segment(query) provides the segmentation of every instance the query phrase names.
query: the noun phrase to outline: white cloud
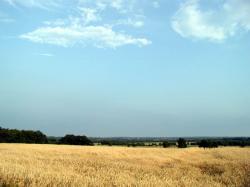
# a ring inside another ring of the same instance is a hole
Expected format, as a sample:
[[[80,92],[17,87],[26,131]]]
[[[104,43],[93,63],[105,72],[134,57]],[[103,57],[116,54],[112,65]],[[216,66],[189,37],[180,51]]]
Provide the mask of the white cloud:
[[[129,7],[133,6],[133,1],[131,0],[96,0],[96,3],[99,4],[99,3],[106,4],[106,7],[110,7],[115,9],[121,12],[126,12]]]
[[[138,20],[129,18],[127,19],[118,20],[116,25],[125,25],[132,26],[136,28],[139,28],[144,26],[144,21],[140,20]]]
[[[81,11],[82,18],[86,25],[87,24],[93,22],[100,21],[101,19],[101,18],[98,14],[96,9],[86,8],[81,7],[77,8]]]
[[[15,21],[15,20],[10,17],[6,14],[2,12],[0,12],[0,22],[5,23],[11,23]]]
[[[153,1],[153,3],[152,3],[154,8],[159,8],[160,6],[160,5],[158,1]]]
[[[67,19],[58,19],[51,21],[46,21],[42,22],[46,25],[51,26],[58,26],[73,25],[77,27],[79,25],[87,25],[93,22],[96,22],[101,21],[102,18],[101,17],[98,13],[97,10],[89,8],[80,7],[76,8],[76,12],[79,14],[76,16],[69,15]]]
[[[93,5],[91,6],[96,5],[94,6],[101,10],[104,10],[108,8],[114,9],[120,12],[124,13],[128,11],[128,10],[133,8],[135,0],[79,0],[79,4],[80,6]]]
[[[250,1],[248,0],[229,0],[225,2],[223,6],[224,6],[224,8],[227,13],[231,18],[232,22],[233,22],[239,26],[240,26],[245,29],[249,31],[250,29]]]
[[[203,6],[202,1],[198,0],[188,0],[182,4],[172,19],[172,28],[179,34],[183,37],[192,38],[203,39],[207,39],[211,41],[215,41],[219,42],[224,40],[234,35],[240,30],[250,31],[250,0],[231,0],[225,1],[219,5],[218,9],[217,7],[212,10],[204,10]]]
[[[82,46],[90,45],[103,48],[115,48],[127,45],[145,46],[151,44],[151,41],[144,37],[138,37],[131,34],[132,30],[131,29],[127,30],[128,27],[133,27],[133,29],[139,28],[144,26],[144,15],[140,13],[140,8],[135,8],[136,3],[139,5],[137,0],[75,0],[68,4],[70,7],[66,6],[64,0],[3,0],[14,6],[35,7],[45,9],[51,9],[51,7],[58,7],[61,13],[63,7],[68,8],[66,12],[70,12],[70,15],[65,15],[66,18],[60,18],[50,21],[44,21],[45,24],[29,32],[20,35],[20,38],[38,43],[56,45],[58,46],[69,47],[77,45],[84,45]],[[60,2],[64,2],[61,6],[59,6]],[[115,26],[120,25],[120,28]]]
[[[53,57],[54,55],[55,54],[47,53],[37,53],[34,55],[37,55],[47,57]]]
[[[15,21],[14,19],[7,17],[0,17],[0,22],[5,23],[11,23]]]
[[[14,19],[8,18],[0,18],[0,22],[5,23],[11,23],[15,21]]]
[[[60,4],[61,0],[3,0],[13,6],[17,6],[32,7],[40,8],[45,9],[50,9],[52,7],[58,7]]]
[[[114,9],[115,8],[119,10],[123,8],[123,2],[124,4],[123,0],[115,0],[111,1],[111,5]]]
[[[74,26],[62,27],[45,27],[39,28],[34,31],[19,36],[24,39],[27,39],[33,42],[49,44],[61,46],[65,47],[69,47],[77,44],[86,45],[91,44],[97,47],[108,48],[115,48],[126,45],[132,45],[143,46],[148,45],[152,42],[144,38],[136,38],[126,34],[120,33],[113,31],[111,27],[105,26],[80,26],[76,27]]]
[[[46,25],[51,26],[62,26],[66,24],[65,21],[66,20],[60,19],[56,19],[58,20],[50,21],[46,21],[42,22]]]

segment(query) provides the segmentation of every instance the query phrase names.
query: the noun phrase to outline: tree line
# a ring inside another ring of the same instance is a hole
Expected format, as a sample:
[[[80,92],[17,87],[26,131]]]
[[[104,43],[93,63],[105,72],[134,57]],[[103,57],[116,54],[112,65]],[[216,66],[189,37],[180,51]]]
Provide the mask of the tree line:
[[[23,143],[42,144],[46,144],[50,143],[50,138],[49,138],[44,134],[40,131],[24,130],[11,129],[7,129],[0,127],[0,143]],[[65,135],[66,136],[60,138],[53,143],[58,144],[78,145],[93,145],[92,141],[90,140],[85,136]]]
[[[40,131],[23,130],[11,129],[5,129],[1,127],[0,128],[0,143],[36,143],[43,144],[48,143],[47,137]]]
[[[188,140],[181,138],[174,140],[168,141],[164,140],[160,141],[150,141],[150,139],[145,139],[141,140],[137,138],[132,139],[112,138],[107,139],[103,138],[89,138],[85,135],[79,136],[73,135],[68,134],[63,137],[48,137],[40,131],[24,130],[11,129],[1,128],[0,126],[0,143],[23,143],[46,144],[56,144],[79,145],[107,145],[109,146],[116,145],[132,147],[153,146],[161,147],[166,148],[175,146],[179,148],[185,148],[189,146],[197,146],[201,148],[216,148],[220,146],[239,146],[241,147],[250,146],[250,138],[237,138],[205,139],[200,139],[196,141],[192,140]]]
[[[95,144],[100,145],[105,145],[110,146],[114,145],[118,146],[139,147],[147,146],[148,147],[154,146],[166,148],[171,147],[185,148],[187,147],[194,146],[202,148],[216,148],[220,146],[239,146],[241,147],[250,146],[250,138],[227,138],[213,139],[215,138],[207,139],[198,139],[195,141],[193,137],[192,140],[181,138],[175,140],[171,140],[169,141],[165,140],[159,141],[161,140],[154,141],[149,138],[148,140],[146,139],[142,141],[137,139],[133,140],[131,140],[127,139],[123,140],[119,138],[107,138],[109,139],[102,138],[104,139],[98,138],[98,140],[94,139]]]

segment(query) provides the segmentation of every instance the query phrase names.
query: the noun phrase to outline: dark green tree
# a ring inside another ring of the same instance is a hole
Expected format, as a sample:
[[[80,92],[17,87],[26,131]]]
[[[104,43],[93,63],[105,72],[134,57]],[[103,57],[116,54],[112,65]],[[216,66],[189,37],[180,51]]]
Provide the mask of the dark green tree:
[[[99,143],[101,143],[101,145],[105,145],[112,146],[112,142],[107,140],[103,140]]]
[[[168,141],[164,141],[162,144],[163,147],[165,148],[170,147],[170,143]]]
[[[20,130],[22,131],[15,129],[5,129],[0,127],[0,143],[37,143],[41,144],[48,143],[47,137],[42,132],[38,131],[24,130]]]
[[[187,143],[185,139],[183,138],[179,138],[177,142],[178,146],[177,144],[178,148],[186,148],[187,147]]]
[[[66,135],[60,139],[59,142],[61,144],[76,145],[93,145],[92,141],[90,140],[85,136],[80,136],[70,135]]]
[[[217,148],[219,143],[215,141],[207,140],[202,140],[198,143],[199,147],[206,149],[204,148]]]
[[[198,143],[199,147],[204,148],[204,149],[209,147],[209,142],[206,140],[202,140]]]

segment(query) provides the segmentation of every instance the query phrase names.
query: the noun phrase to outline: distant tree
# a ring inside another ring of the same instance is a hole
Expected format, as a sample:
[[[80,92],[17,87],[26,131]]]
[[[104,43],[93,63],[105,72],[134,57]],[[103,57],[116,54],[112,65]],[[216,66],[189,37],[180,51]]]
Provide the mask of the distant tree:
[[[34,131],[28,130],[30,131],[25,130],[21,130],[11,129],[5,129],[0,127],[0,143],[37,143],[41,144],[48,143],[47,137],[42,132],[38,131]]]
[[[240,147],[244,147],[247,146],[247,143],[243,141],[240,142]]]
[[[61,144],[76,145],[93,145],[92,141],[90,140],[85,136],[80,136],[70,135],[66,135],[60,139],[59,142]]]
[[[152,141],[151,146],[157,146],[157,143],[153,142]]]
[[[112,142],[111,142],[107,140],[103,140],[99,143],[101,143],[101,145],[105,145],[112,146]]]
[[[58,144],[60,139],[61,138],[57,137],[49,136],[51,137],[47,137],[49,145],[50,144]]]
[[[211,141],[210,144],[210,148],[217,148],[218,146],[218,142],[214,141]]]
[[[198,143],[199,147],[204,148],[204,149],[209,147],[209,142],[206,140],[202,140]]]
[[[186,148],[187,147],[187,143],[185,139],[181,138],[179,138],[177,142],[178,146],[178,148]]]
[[[205,148],[203,149],[208,148],[217,148],[219,143],[214,141],[208,140],[202,140],[198,143],[199,147]]]
[[[163,147],[165,148],[170,147],[170,143],[168,141],[164,141],[162,144]]]

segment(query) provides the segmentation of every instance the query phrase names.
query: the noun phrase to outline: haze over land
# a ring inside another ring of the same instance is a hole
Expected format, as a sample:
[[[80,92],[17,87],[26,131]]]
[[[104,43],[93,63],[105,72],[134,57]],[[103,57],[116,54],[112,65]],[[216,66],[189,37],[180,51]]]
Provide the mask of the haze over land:
[[[226,1],[208,0],[182,0],[178,1],[152,0],[76,0],[72,1],[56,0],[0,0],[0,126],[7,128],[29,129],[40,130],[48,135],[61,136],[67,133],[84,134],[91,136],[244,136],[250,136],[250,55],[249,51],[250,47],[250,0],[230,0]]]

